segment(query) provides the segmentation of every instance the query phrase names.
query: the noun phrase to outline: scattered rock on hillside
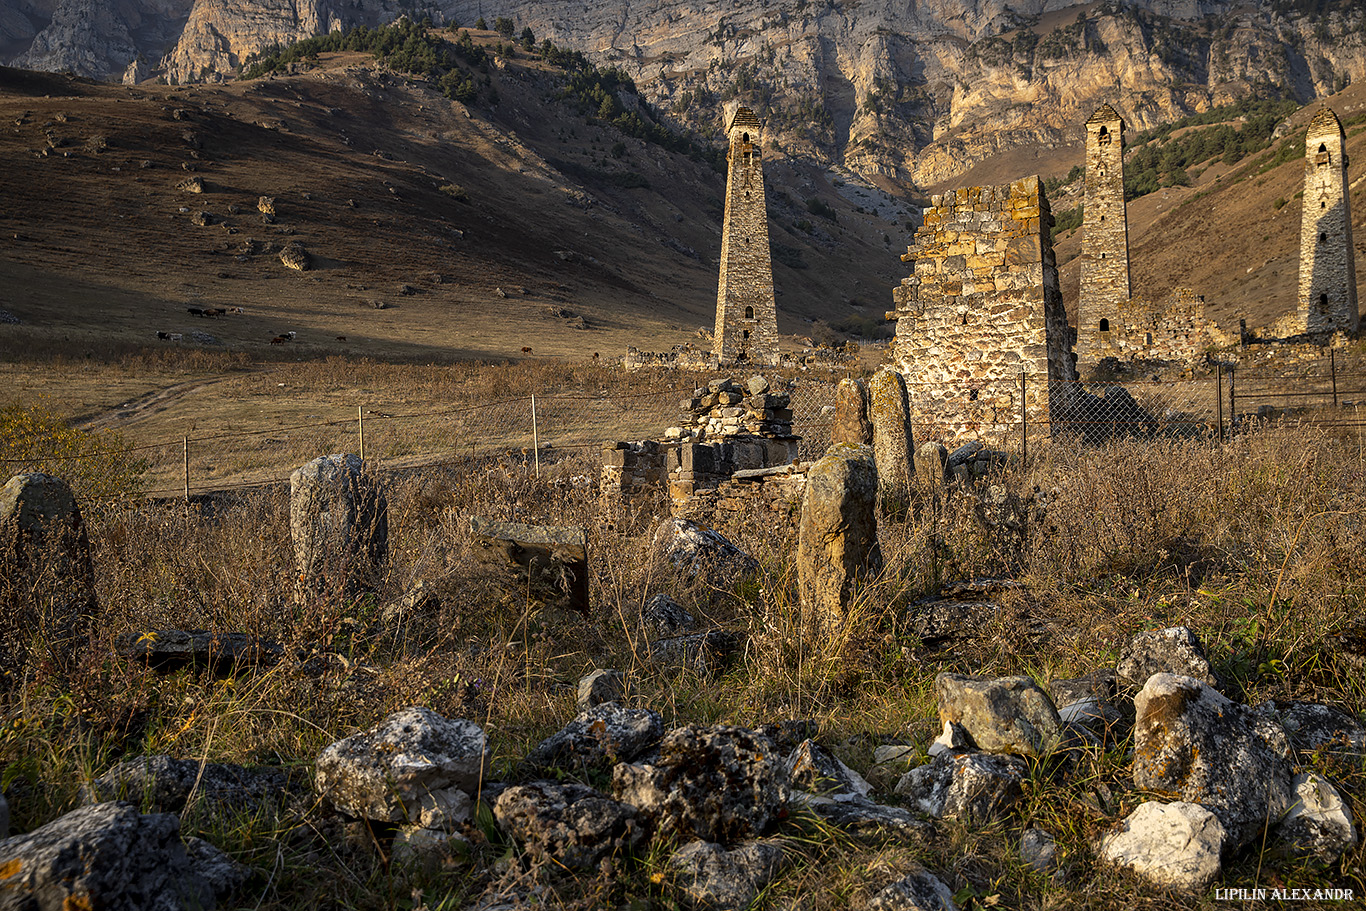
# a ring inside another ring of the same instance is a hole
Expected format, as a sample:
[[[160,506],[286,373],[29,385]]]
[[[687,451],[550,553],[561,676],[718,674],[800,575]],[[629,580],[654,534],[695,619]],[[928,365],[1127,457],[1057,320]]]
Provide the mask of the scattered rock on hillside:
[[[376,821],[419,823],[424,812],[435,813],[460,800],[446,791],[459,790],[465,795],[476,794],[491,756],[484,732],[476,723],[461,719],[449,720],[426,707],[412,707],[395,712],[371,730],[353,735],[326,747],[315,762],[315,786],[318,793],[340,809],[355,816]]]
[[[986,600],[962,600],[933,596],[908,605],[906,616],[908,630],[920,639],[923,646],[930,649],[942,648],[955,641],[974,639],[990,634],[992,623],[1001,613],[1001,607],[997,602]]]
[[[860,775],[818,744],[808,739],[797,746],[784,761],[783,768],[791,788],[817,795],[832,797],[836,799],[855,796],[866,797],[871,793],[871,785]]]
[[[115,641],[115,653],[124,659],[145,665],[159,672],[167,673],[187,667],[204,670],[223,676],[253,667],[270,667],[279,662],[285,652],[278,642],[239,632],[215,633],[204,630],[169,630],[121,634]]]
[[[872,897],[867,904],[868,911],[958,911],[958,907],[954,901],[951,890],[939,878],[928,872],[922,871],[907,876],[887,886]]]
[[[302,243],[296,240],[288,243],[280,250],[279,257],[282,264],[291,269],[302,272],[310,269],[312,264],[311,257]]]
[[[718,587],[726,587],[758,569],[758,563],[720,534],[687,519],[672,518],[664,520],[655,530],[652,539],[653,545],[669,563],[683,572],[687,579],[701,578]]]
[[[1294,802],[1289,812],[1281,821],[1275,832],[1281,851],[1299,856],[1311,855],[1330,863],[1335,861],[1358,843],[1358,833],[1354,825],[1352,811],[1336,788],[1320,774],[1310,771],[1297,774],[1293,780]]]
[[[864,837],[894,835],[902,837],[909,835],[924,836],[931,828],[931,824],[923,817],[902,808],[883,805],[866,798],[854,796],[846,796],[840,799],[806,796],[796,791],[793,795],[794,802],[798,800],[826,822],[851,834]]]
[[[1020,799],[1028,767],[1024,760],[1015,755],[980,753],[954,754],[945,752],[926,764],[908,771],[896,785],[895,792],[905,797],[924,813],[937,818],[959,819],[970,825],[983,825],[1003,815]]]
[[[1057,867],[1059,858],[1056,839],[1046,831],[1036,828],[1029,828],[1022,833],[1020,848],[1021,859],[1032,869],[1041,873],[1048,873]]]
[[[647,637],[651,639],[675,636],[689,631],[695,628],[696,622],[692,615],[679,603],[664,593],[657,593],[645,601],[640,610],[640,627]]]
[[[1100,857],[1109,863],[1127,868],[1158,886],[1193,893],[1204,892],[1221,873],[1221,850],[1226,838],[1224,829],[1216,815],[1198,804],[1180,801],[1168,804],[1150,801],[1142,804],[1129,815],[1116,830],[1103,837],[1099,846]]]
[[[434,588],[424,580],[418,579],[411,584],[400,597],[386,604],[381,610],[379,620],[382,628],[401,637],[411,633],[432,619],[440,609],[442,603]]]
[[[838,382],[835,393],[835,413],[830,435],[831,444],[844,442],[869,446],[873,445],[873,429],[868,414],[868,392],[862,379],[847,377]]]
[[[20,324],[21,322],[20,318],[6,310],[0,308],[0,323],[7,324]]]
[[[963,752],[973,750],[973,743],[965,728],[959,724],[946,721],[940,734],[927,746],[927,754],[932,758],[946,752]]]
[[[942,489],[949,479],[949,473],[947,465],[948,452],[945,446],[937,441],[930,441],[919,445],[915,457],[915,473],[917,490],[926,494],[932,494]]]
[[[694,905],[719,911],[745,911],[780,870],[784,855],[783,842],[771,839],[750,842],[729,850],[718,844],[705,841],[692,841],[670,855],[669,865],[678,871],[678,885]]]
[[[191,858],[179,835],[179,819],[171,813],[141,814],[129,803],[109,802],[79,808],[27,834],[0,840],[0,870],[5,871],[3,900],[7,908],[46,908],[171,909],[189,907],[212,909],[245,879],[247,872],[205,841],[196,845]]]
[[[601,704],[619,702],[624,699],[626,690],[626,677],[620,671],[599,668],[579,680],[577,690],[577,699],[580,710],[586,710]]]
[[[617,763],[634,760],[660,743],[663,733],[663,720],[654,710],[624,708],[609,701],[586,709],[559,731],[547,738],[528,754],[525,761],[530,768],[561,768],[567,771],[580,772],[585,769],[605,770]]]
[[[735,727],[690,725],[668,732],[661,745],[659,759],[654,764],[618,764],[613,771],[613,790],[618,799],[636,806],[666,837],[673,834],[728,844],[762,834],[786,813],[787,792],[771,741],[751,731]]]
[[[144,801],[156,811],[180,813],[193,796],[206,803],[227,808],[248,808],[268,800],[279,800],[284,797],[287,781],[283,771],[270,767],[250,768],[226,763],[202,763],[188,759],[178,759],[162,754],[153,754],[122,761],[81,788],[83,803],[94,803],[115,800]]]
[[[625,854],[636,848],[644,840],[645,832],[636,809],[584,785],[538,781],[525,785],[511,787],[501,793],[494,805],[494,814],[500,826],[523,844],[532,858],[549,860],[575,870],[594,871],[604,858]]]
[[[468,520],[473,551],[494,577],[504,579],[504,584],[524,596],[528,594],[548,604],[577,611],[587,616],[589,609],[587,534],[583,527],[539,526],[491,520],[472,515]]]
[[[1028,677],[982,678],[942,672],[935,678],[940,720],[961,725],[979,748],[990,752],[1009,753],[1030,757],[1048,756],[1061,740],[1061,723],[1056,709],[1047,693]]]
[[[257,208],[260,213],[273,216],[276,215],[275,201],[273,197],[265,196],[260,196],[258,199]]]
[[[176,188],[181,191],[193,194],[201,194],[205,192],[205,183],[201,176],[196,175],[187,178],[177,183]]]
[[[650,659],[657,666],[690,671],[702,676],[710,676],[727,669],[746,641],[742,635],[728,630],[715,629],[706,632],[655,640],[648,644]]]
[[[1133,636],[1122,651],[1116,667],[1116,674],[1121,681],[1142,687],[1153,674],[1164,673],[1194,678],[1218,689],[1220,684],[1211,667],[1199,638],[1189,629],[1183,626],[1159,630],[1144,631]]]
[[[1233,849],[1250,843],[1267,822],[1279,819],[1293,804],[1292,770],[1285,756],[1284,734],[1276,723],[1230,701],[1203,682],[1189,677],[1161,673],[1153,675],[1135,698],[1133,779],[1136,787],[1180,795],[1182,800],[1200,804],[1218,815]]]
[[[216,218],[212,213],[203,210],[199,210],[192,213],[190,217],[191,223],[196,226],[203,227],[209,226],[215,223]]]
[[[1333,707],[1311,702],[1270,700],[1255,707],[1257,713],[1281,723],[1295,749],[1307,752],[1319,751],[1354,754],[1366,754],[1366,729],[1353,716]]]

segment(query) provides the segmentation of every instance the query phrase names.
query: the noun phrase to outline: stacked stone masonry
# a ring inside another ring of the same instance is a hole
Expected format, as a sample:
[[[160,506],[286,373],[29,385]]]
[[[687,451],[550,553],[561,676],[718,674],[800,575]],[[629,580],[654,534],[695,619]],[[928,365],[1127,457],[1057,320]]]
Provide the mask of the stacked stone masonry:
[[[728,130],[729,141],[728,174],[713,350],[722,365],[742,364],[777,365],[779,353],[760,140],[762,124],[749,108],[740,107],[732,118]]]
[[[893,356],[907,383],[914,413],[935,426],[927,436],[946,438],[996,438],[1019,426],[1023,374],[1026,417],[1032,423],[1050,420],[1050,413],[1064,407],[1062,385],[1073,378],[1071,354],[1072,337],[1063,307],[1050,233],[1053,219],[1037,176],[1003,186],[963,188],[934,198],[903,260],[914,264],[914,270],[894,292],[897,326]]]
[[[1298,313],[1295,327],[1302,333],[1325,333],[1335,331],[1356,332],[1359,327],[1358,301],[1347,173],[1348,162],[1342,125],[1331,109],[1323,108],[1311,120],[1306,136],[1306,153],[1301,240]]]
[[[1216,325],[1204,316],[1204,298],[1189,289],[1179,288],[1157,303],[1144,298],[1131,298],[1118,304],[1112,312],[1108,328],[1091,334],[1088,363],[1094,363],[1106,357],[1112,357],[1124,360],[1140,358],[1153,360],[1191,363],[1203,357],[1211,344],[1222,334]],[[1084,363],[1079,354],[1078,363]]]
[[[1124,310],[1130,302],[1129,254],[1123,166],[1124,122],[1111,106],[1103,105],[1086,123],[1084,220],[1080,272],[1080,290],[1077,309],[1076,350],[1078,363],[1092,363],[1112,354],[1112,334],[1124,327]]]

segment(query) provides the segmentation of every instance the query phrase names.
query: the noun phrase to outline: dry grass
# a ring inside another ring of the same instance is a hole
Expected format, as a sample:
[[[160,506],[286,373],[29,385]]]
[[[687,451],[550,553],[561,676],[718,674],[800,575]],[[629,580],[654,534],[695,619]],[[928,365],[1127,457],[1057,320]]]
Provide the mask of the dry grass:
[[[923,747],[936,730],[932,679],[939,670],[1061,678],[1113,664],[1122,641],[1139,629],[1183,623],[1197,630],[1242,699],[1305,698],[1340,705],[1361,717],[1366,690],[1324,642],[1325,635],[1357,618],[1362,594],[1366,468],[1354,443],[1304,429],[1268,427],[1219,446],[1196,440],[1083,448],[1059,441],[983,484],[1002,487],[1014,527],[993,526],[987,498],[959,489],[880,531],[887,569],[863,589],[844,638],[812,646],[794,597],[793,536],[760,515],[741,516],[726,530],[761,561],[760,577],[735,590],[717,590],[681,579],[651,553],[648,532],[664,501],[641,503],[635,515],[603,508],[594,489],[576,480],[597,470],[584,455],[546,465],[540,479],[521,461],[477,458],[390,479],[391,569],[375,599],[293,601],[287,496],[280,488],[246,492],[205,512],[174,506],[106,509],[91,523],[102,613],[93,643],[70,675],[42,663],[5,698],[0,760],[17,830],[27,830],[76,805],[78,784],[123,757],[148,753],[284,766],[306,781],[313,757],[328,743],[411,703],[475,720],[488,728],[496,754],[495,778],[511,777],[521,756],[574,713],[574,681],[596,666],[626,671],[635,699],[664,713],[666,724],[724,721],[750,725],[799,716],[817,721],[824,742],[853,767],[867,772],[875,745],[897,739]],[[946,823],[935,838],[908,844],[855,842],[800,814],[783,827],[797,862],[767,894],[771,906],[846,907],[920,864],[940,874],[966,907],[1214,907],[1207,898],[1174,899],[1095,865],[1090,841],[1136,804],[1122,745],[1090,757],[1070,776],[1045,763],[1033,770],[1021,809],[1007,821],[974,831]],[[281,909],[316,903],[366,908],[455,907],[501,880],[510,888],[539,882],[550,906],[673,907],[661,846],[600,876],[561,877],[519,866],[493,829],[476,831],[472,850],[433,869],[401,867],[325,828],[337,820],[271,809],[253,818],[187,816],[187,829],[200,831],[258,870],[244,903]],[[540,607],[489,579],[473,561],[459,518],[468,514],[587,527],[592,558],[592,618]],[[273,667],[219,679],[187,672],[161,677],[109,656],[116,635],[166,627],[247,630],[281,641],[290,657]],[[655,667],[644,657],[635,619],[643,600],[666,590],[705,621],[747,633],[749,646],[719,679]],[[1027,584],[978,638],[934,653],[904,630],[905,605],[949,578],[1015,576]],[[1224,883],[1365,888],[1360,847],[1326,870],[1247,854],[1232,858]],[[1070,873],[1060,880],[1030,872],[1018,857],[1018,834],[1032,824],[1057,836]],[[440,595],[441,609],[400,629],[378,625],[379,609],[420,578]],[[550,382],[493,370],[430,379],[432,396]],[[1358,807],[1366,804],[1366,771],[1360,762],[1322,756],[1314,764],[1342,784]],[[321,389],[356,381],[353,368],[324,363],[294,368]]]

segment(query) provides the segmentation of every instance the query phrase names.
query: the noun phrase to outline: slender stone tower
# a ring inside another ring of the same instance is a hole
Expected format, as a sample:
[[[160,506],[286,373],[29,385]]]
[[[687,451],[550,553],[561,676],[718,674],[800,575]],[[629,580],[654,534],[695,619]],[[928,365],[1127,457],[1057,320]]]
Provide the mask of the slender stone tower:
[[[1306,168],[1304,181],[1298,311],[1299,323],[1306,332],[1358,331],[1359,317],[1347,175],[1348,162],[1343,129],[1336,115],[1325,107],[1311,119],[1306,138]]]
[[[776,308],[772,278],[763,177],[759,141],[762,124],[749,108],[739,107],[729,125],[728,183],[725,207],[714,344],[714,351],[722,365],[741,363],[770,365],[778,363]]]
[[[1103,105],[1086,122],[1085,183],[1084,211],[1079,298],[1077,308],[1077,337],[1076,350],[1078,363],[1093,364],[1108,355],[1117,355],[1125,327],[1122,323],[1122,308],[1130,300],[1129,254],[1123,167],[1123,121],[1110,105]]]

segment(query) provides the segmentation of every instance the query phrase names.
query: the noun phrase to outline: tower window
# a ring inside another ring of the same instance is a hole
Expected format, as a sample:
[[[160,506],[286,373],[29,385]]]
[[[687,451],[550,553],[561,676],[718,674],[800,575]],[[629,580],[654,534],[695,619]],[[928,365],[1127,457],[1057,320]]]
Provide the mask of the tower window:
[[[754,320],[754,308],[751,306],[746,306],[745,311],[745,320]]]
[[[1319,242],[1324,244],[1327,240],[1327,236],[1326,232],[1321,232],[1319,236]]]
[[[1321,201],[1321,206],[1320,204],[1321,209],[1326,209],[1326,201]]]
[[[1105,220],[1105,215],[1101,215],[1100,214],[1099,221],[1103,223]]]
[[[742,134],[741,141],[744,143],[750,143],[750,135],[746,132]]]
[[[1151,333],[1145,333],[1145,345],[1151,345],[1153,341],[1153,337]]]
[[[1104,318],[1100,320],[1099,331],[1104,332],[1110,331],[1110,327],[1109,320]]]
[[[1111,136],[1107,127],[1102,126],[1098,136],[1098,143],[1103,145],[1111,143]]]
[[[750,335],[749,330],[743,330],[742,335],[742,339],[748,340]]]
[[[1319,153],[1325,153],[1328,151],[1325,143],[1321,143],[1318,150]]]
[[[961,313],[961,326],[968,326],[968,317],[966,312]]]
[[[1328,294],[1323,292],[1319,297],[1319,304],[1321,308],[1326,310],[1329,303]]]

